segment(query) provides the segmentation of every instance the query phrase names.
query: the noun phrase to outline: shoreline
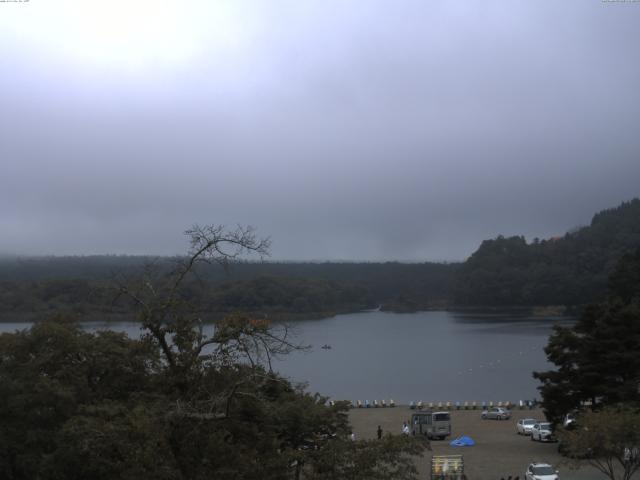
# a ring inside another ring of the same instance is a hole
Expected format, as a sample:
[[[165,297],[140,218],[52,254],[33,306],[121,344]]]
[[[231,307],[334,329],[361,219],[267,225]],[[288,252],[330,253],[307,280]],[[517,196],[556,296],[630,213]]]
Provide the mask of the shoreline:
[[[362,309],[348,309],[335,311],[313,312],[289,312],[241,311],[241,313],[267,319],[273,322],[294,322],[312,320],[324,320],[340,315],[380,312],[398,314],[411,314],[423,312],[446,312],[468,314],[491,315],[524,315],[539,318],[572,318],[578,316],[582,307],[558,306],[506,306],[502,307],[486,306],[441,306],[425,307],[417,309],[393,309],[381,304],[378,308]],[[60,313],[76,319],[80,322],[102,322],[107,323],[130,322],[138,322],[133,318],[135,314],[126,312],[118,313],[94,313],[87,315],[83,315],[76,312],[67,311],[54,312],[30,313],[25,312],[11,313],[0,313],[0,324],[13,323],[33,323],[50,318]],[[233,311],[211,313],[205,323],[213,323],[227,315],[234,313]]]

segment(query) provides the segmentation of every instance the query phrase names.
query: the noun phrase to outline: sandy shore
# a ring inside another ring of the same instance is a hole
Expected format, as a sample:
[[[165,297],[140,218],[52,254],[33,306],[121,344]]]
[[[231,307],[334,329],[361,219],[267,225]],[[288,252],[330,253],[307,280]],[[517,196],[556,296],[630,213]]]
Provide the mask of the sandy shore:
[[[465,472],[470,480],[499,480],[510,476],[520,476],[520,480],[524,480],[524,473],[528,465],[533,461],[550,463],[560,471],[560,479],[565,480],[597,480],[604,477],[594,469],[586,465],[578,470],[571,470],[557,451],[557,444],[534,442],[527,436],[516,435],[516,420],[523,418],[545,419],[540,409],[533,410],[512,410],[513,418],[507,421],[481,420],[480,410],[468,410],[452,411],[452,436],[444,441],[431,441],[432,451],[416,461],[421,474],[421,478],[430,479],[430,462],[432,454],[464,454]],[[386,432],[400,435],[403,422],[409,420],[412,411],[406,406],[398,406],[394,408],[351,409],[350,420],[357,439],[375,438],[378,425]],[[453,447],[448,444],[451,440],[462,435],[470,436],[477,444],[472,447]]]

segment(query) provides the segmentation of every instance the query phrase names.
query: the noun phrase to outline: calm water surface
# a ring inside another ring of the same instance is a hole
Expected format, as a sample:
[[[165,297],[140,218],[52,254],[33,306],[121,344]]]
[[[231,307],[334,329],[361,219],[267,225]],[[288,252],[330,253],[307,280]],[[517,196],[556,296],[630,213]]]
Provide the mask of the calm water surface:
[[[274,363],[274,368],[295,382],[307,381],[309,390],[327,395],[335,399],[368,400],[393,398],[398,404],[412,401],[512,401],[539,397],[531,371],[549,368],[543,349],[554,324],[569,322],[562,319],[530,317],[514,314],[478,314],[447,312],[422,312],[411,314],[399,314],[383,312],[362,312],[325,319],[296,322],[293,326],[296,342],[312,346],[308,352],[296,352]],[[126,322],[105,324],[92,322],[84,325],[89,330],[111,329],[126,332],[133,337],[140,336],[139,324]],[[22,323],[0,323],[0,331],[12,331],[29,326]],[[332,349],[322,349],[322,345],[330,345]]]

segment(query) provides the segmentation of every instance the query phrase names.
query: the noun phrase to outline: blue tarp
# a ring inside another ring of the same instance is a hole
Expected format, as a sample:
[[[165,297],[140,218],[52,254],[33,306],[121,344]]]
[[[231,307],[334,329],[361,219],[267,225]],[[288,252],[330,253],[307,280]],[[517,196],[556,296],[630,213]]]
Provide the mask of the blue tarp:
[[[452,446],[456,446],[460,447],[465,446],[471,446],[475,445],[475,443],[470,437],[466,436],[462,436],[450,442],[451,447]]]

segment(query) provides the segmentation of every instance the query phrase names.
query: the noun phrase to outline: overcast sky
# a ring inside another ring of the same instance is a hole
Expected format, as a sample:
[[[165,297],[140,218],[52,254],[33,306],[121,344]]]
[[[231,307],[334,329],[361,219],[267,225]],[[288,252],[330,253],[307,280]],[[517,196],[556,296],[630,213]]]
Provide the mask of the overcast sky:
[[[326,0],[173,2],[104,0],[96,1],[32,0],[27,3],[0,3],[0,253],[37,254],[176,254],[187,250],[182,232],[194,223],[250,224],[273,239],[273,259],[405,260],[460,260],[471,254],[483,239],[503,234],[546,238],[588,223],[595,212],[640,195],[640,3],[592,0],[466,1]]]

